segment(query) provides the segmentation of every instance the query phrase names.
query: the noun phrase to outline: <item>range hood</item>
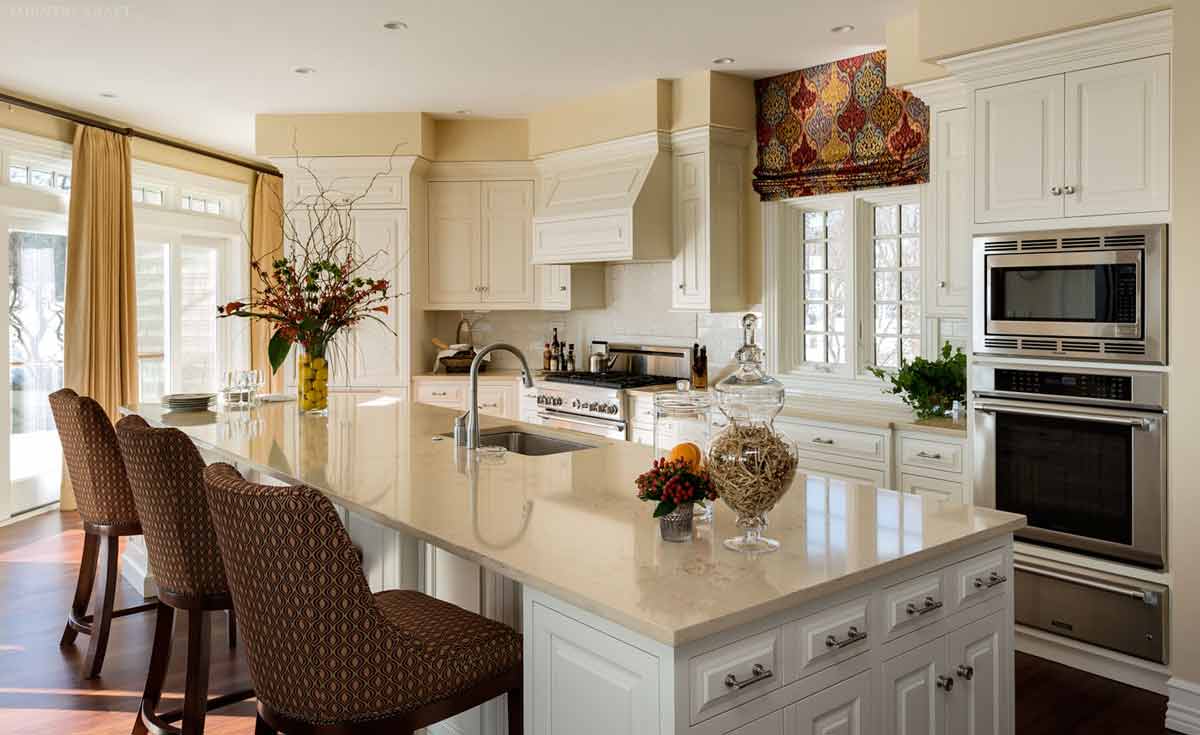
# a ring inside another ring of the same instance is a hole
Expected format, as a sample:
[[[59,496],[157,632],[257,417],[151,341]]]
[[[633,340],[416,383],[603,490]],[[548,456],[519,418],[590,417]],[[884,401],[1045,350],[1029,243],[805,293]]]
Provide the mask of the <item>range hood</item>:
[[[672,156],[669,134],[655,132],[544,156],[534,161],[538,171],[537,199],[533,221],[534,240],[532,258],[533,264],[563,264],[593,262],[665,261],[673,258]]]

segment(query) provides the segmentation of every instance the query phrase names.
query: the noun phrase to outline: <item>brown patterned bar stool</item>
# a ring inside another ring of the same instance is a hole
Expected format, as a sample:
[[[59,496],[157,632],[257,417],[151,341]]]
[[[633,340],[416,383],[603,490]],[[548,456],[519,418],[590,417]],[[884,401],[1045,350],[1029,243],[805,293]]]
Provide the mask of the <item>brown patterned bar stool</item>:
[[[133,730],[134,735],[147,732],[202,734],[207,710],[253,697],[252,689],[208,699],[212,611],[232,611],[233,605],[219,548],[208,509],[203,473],[205,463],[191,440],[179,429],[150,427],[140,416],[133,415],[124,418],[116,425],[116,434],[144,534],[149,562],[159,588],[155,636],[145,688]],[[184,703],[181,711],[157,712],[171,655],[175,610],[187,610],[188,638]],[[236,636],[231,615],[229,641],[232,648]],[[168,724],[182,719],[180,728]]]
[[[465,711],[507,692],[509,733],[522,734],[522,637],[509,627],[415,591],[387,591],[372,595],[347,533],[329,500],[312,488],[265,486],[245,481],[232,466],[217,463],[204,470],[209,505],[237,609],[258,701],[257,734],[284,732],[290,735],[406,734]]]
[[[86,679],[100,676],[113,618],[154,610],[155,602],[114,611],[114,602],[118,577],[119,538],[123,536],[141,535],[142,530],[118,447],[113,426],[103,408],[94,400],[63,388],[48,397],[62,445],[66,467],[74,490],[85,534],[84,545],[75,594],[60,645],[70,646],[81,632],[90,638],[83,667]],[[100,573],[99,585],[95,585],[98,565]],[[88,614],[89,599],[93,613]]]

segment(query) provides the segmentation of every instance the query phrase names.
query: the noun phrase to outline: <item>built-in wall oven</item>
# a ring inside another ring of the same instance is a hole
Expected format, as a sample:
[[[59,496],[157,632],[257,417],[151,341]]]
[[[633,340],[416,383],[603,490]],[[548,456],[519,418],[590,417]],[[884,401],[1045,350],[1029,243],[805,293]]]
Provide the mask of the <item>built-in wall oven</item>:
[[[1104,360],[1166,364],[1166,293],[1167,225],[1013,233],[975,236],[973,246],[974,279],[973,344],[975,354]]]
[[[1047,365],[975,363],[971,369],[976,502],[1027,516],[1029,526],[1016,534],[1024,540],[1159,569],[1166,565],[1166,413],[1167,375],[1154,371],[1067,368]]]

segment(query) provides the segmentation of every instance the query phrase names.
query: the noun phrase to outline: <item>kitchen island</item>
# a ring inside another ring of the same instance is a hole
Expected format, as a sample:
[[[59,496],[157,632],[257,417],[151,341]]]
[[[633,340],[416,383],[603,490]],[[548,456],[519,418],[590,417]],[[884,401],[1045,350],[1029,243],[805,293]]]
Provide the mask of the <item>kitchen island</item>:
[[[662,543],[649,505],[635,499],[633,479],[650,465],[651,450],[645,446],[485,417],[482,430],[505,425],[583,443],[591,448],[545,456],[470,456],[446,437],[455,412],[375,394],[331,395],[329,417],[301,417],[292,402],[227,413],[164,413],[158,404],[128,407],[156,426],[178,426],[207,454],[280,481],[313,485],[345,511],[406,538],[434,546],[519,584],[520,614],[502,615],[525,633],[525,731],[538,735],[619,735],[623,733],[776,735],[806,733],[1012,733],[1012,532],[1025,524],[1023,517],[982,508],[947,504],[802,471],[772,515],[769,534],[783,544],[777,553],[752,558],[723,549],[721,539],[737,534],[730,511],[719,504],[712,525],[701,526],[690,544]],[[427,570],[398,575],[411,586],[428,586]]]

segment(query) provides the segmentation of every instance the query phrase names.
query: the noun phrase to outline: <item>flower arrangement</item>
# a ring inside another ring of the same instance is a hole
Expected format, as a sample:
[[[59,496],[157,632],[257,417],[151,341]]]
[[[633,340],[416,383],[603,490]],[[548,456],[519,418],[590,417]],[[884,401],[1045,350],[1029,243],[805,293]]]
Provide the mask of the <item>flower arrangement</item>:
[[[715,487],[707,470],[698,467],[695,462],[686,457],[664,458],[654,460],[653,467],[638,477],[636,481],[638,499],[657,503],[652,517],[658,518],[673,512],[679,507],[717,498]]]
[[[380,253],[365,255],[354,238],[354,206],[369,193],[376,179],[389,172],[378,172],[360,195],[348,197],[323,186],[317,175],[297,160],[297,165],[312,177],[317,191],[294,204],[289,211],[279,211],[283,224],[284,249],[250,262],[255,282],[250,298],[217,306],[218,318],[239,317],[268,321],[274,328],[267,348],[272,371],[279,370],[294,343],[302,349],[297,361],[300,410],[320,412],[327,408],[331,345],[337,334],[366,320],[373,320],[392,330],[378,315],[387,314],[392,296],[389,280],[369,276]]]
[[[869,368],[872,374],[890,384],[885,393],[901,395],[902,400],[913,409],[919,420],[946,414],[951,410],[954,401],[965,401],[967,384],[966,371],[967,355],[960,349],[955,349],[947,341],[942,348],[940,358],[932,361],[918,356],[912,362],[902,361],[900,369],[894,372],[876,368]]]

